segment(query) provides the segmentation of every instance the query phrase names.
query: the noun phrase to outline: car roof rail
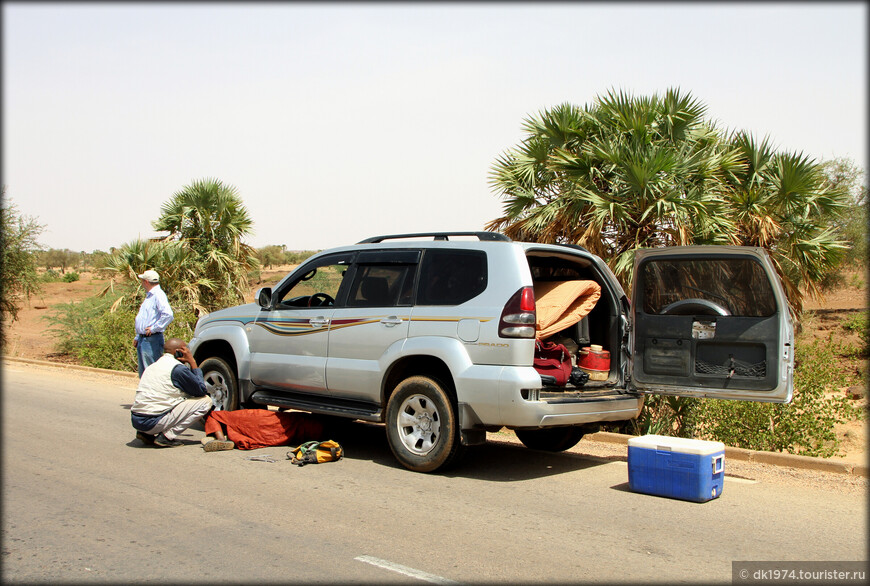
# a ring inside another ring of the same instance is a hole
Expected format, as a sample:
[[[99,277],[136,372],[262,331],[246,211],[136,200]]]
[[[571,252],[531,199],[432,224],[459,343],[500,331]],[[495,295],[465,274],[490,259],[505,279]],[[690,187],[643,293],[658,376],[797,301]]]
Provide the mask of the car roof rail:
[[[570,243],[563,243],[558,245],[570,248],[584,252],[589,253],[589,250],[582,246],[577,244]]]
[[[489,241],[512,242],[510,238],[502,234],[494,232],[478,231],[471,231],[467,232],[438,232],[418,233],[387,235],[371,237],[361,241],[357,244],[379,243],[385,240],[401,239],[406,238],[420,238],[431,237],[437,241],[448,241],[450,237],[461,236],[473,236],[477,237],[479,241]]]

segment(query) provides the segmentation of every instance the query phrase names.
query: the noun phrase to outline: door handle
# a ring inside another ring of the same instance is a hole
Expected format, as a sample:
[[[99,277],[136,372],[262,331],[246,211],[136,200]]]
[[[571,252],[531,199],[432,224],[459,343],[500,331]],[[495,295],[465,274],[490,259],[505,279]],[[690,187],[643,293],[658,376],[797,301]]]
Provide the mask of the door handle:
[[[309,325],[316,327],[323,327],[329,324],[330,320],[324,317],[320,316],[319,317],[313,318],[309,320]]]
[[[390,316],[379,321],[381,323],[389,327],[393,327],[402,323],[404,319],[394,316]]]

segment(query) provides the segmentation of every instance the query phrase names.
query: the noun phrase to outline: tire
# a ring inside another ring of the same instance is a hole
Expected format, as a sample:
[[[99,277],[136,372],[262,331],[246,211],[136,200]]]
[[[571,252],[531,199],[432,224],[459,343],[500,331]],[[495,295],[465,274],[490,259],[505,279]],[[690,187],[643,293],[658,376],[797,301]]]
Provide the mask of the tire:
[[[456,463],[462,451],[457,415],[449,396],[437,381],[423,376],[414,376],[401,381],[395,388],[387,403],[386,426],[388,443],[396,459],[408,469],[419,472],[431,472]]]
[[[577,444],[581,440],[584,435],[585,430],[580,427],[557,427],[553,428],[526,430],[514,430],[518,438],[527,448],[552,452],[560,452],[569,449]]]
[[[238,384],[234,372],[224,360],[220,358],[213,357],[207,359],[200,365],[208,392],[212,398],[215,405],[214,409],[230,411],[237,410],[239,405]]]

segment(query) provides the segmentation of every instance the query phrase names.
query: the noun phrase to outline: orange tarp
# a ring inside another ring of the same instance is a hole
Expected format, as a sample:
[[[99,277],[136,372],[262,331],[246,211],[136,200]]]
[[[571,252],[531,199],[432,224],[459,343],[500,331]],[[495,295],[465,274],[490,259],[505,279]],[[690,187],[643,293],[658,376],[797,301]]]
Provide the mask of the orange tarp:
[[[569,281],[537,282],[534,286],[535,301],[537,317],[536,334],[536,339],[544,339],[568,327],[577,323],[590,312],[600,297],[601,291],[599,283],[588,280],[573,280]]]
[[[205,420],[204,429],[207,436],[221,429],[221,423],[226,429],[226,437],[235,443],[237,449],[244,450],[286,445],[297,445],[310,440],[321,440],[324,432],[323,423],[313,415],[300,412],[280,412],[263,409],[243,409],[234,411],[212,411]]]

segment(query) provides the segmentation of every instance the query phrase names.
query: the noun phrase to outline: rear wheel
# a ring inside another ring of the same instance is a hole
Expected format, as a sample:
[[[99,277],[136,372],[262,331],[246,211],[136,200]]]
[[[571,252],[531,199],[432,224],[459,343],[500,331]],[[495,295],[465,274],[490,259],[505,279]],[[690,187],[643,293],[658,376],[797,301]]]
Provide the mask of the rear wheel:
[[[387,404],[386,427],[388,441],[394,455],[400,463],[410,470],[421,472],[430,472],[449,465],[457,460],[462,448],[457,417],[449,396],[437,381],[423,376],[414,376],[404,380],[397,385]]]
[[[578,443],[583,437],[585,430],[581,427],[557,427],[553,428],[528,430],[516,430],[515,432],[518,438],[526,447],[543,451],[558,452],[569,449]]]
[[[225,410],[230,411],[238,409],[239,401],[237,380],[230,366],[220,358],[213,357],[207,359],[200,365],[206,385],[207,393],[211,396],[215,406],[215,410]]]

